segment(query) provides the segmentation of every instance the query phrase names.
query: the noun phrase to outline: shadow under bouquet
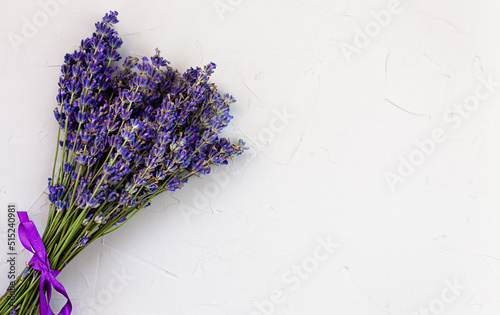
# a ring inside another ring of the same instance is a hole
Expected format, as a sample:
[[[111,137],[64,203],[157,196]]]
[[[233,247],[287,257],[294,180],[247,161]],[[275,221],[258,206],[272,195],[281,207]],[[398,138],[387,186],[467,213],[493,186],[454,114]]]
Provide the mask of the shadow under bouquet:
[[[170,66],[157,49],[155,55],[149,58],[126,57],[121,66],[114,65],[121,59],[118,50],[123,42],[112,26],[117,23],[117,12],[109,12],[96,25],[96,30],[90,38],[82,40],[79,50],[65,56],[58,85],[57,104],[53,114],[59,125],[53,171],[48,183],[48,198],[50,202],[47,224],[41,237],[26,212],[18,212],[20,223],[18,231],[21,244],[34,255],[25,270],[11,285],[0,301],[0,314],[54,314],[50,307],[50,297],[53,289],[66,297],[67,301],[59,314],[71,314],[72,307],[69,297],[63,286],[56,278],[61,270],[90,243],[120,227],[140,210],[149,205],[153,198],[164,191],[174,191],[182,187],[190,177],[208,174],[213,165],[227,164],[230,159],[241,154],[245,149],[243,140],[235,143],[218,135],[231,119],[229,108],[235,101],[231,95],[219,93],[215,84],[208,82],[216,64],[211,63],[202,68],[191,68],[182,74]]]

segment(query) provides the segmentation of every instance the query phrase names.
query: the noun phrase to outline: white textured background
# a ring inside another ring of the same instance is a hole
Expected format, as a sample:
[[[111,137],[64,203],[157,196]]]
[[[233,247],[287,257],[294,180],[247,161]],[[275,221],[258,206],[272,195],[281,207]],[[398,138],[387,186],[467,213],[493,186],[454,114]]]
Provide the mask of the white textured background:
[[[95,22],[111,9],[120,11],[118,29],[125,42],[121,55],[151,56],[156,46],[180,70],[214,61],[219,66],[213,79],[222,91],[232,93],[238,101],[232,111],[234,119],[225,135],[245,138],[253,149],[226,167],[220,167],[209,176],[191,181],[183,190],[156,198],[153,204],[121,229],[91,245],[58,276],[74,301],[74,314],[181,314],[198,315],[258,314],[379,315],[472,314],[491,315],[500,313],[500,159],[500,84],[484,85],[483,80],[500,82],[500,3],[496,0],[407,0],[395,1],[331,0],[83,1],[69,0],[13,1],[1,0],[0,21],[0,216],[0,290],[7,288],[6,241],[7,203],[15,202],[19,210],[26,210],[37,200],[52,169],[57,126],[52,114],[61,62],[65,53],[77,48],[81,39],[91,35]],[[42,230],[46,206],[43,198],[29,211]],[[377,24],[376,12],[393,12],[383,25]],[[427,156],[419,149],[418,142],[427,143]],[[329,240],[336,244],[334,249],[320,246]],[[358,31],[367,29],[371,36],[362,38]],[[441,132],[440,143],[428,140]],[[25,262],[21,254],[18,263],[18,273]],[[410,159],[418,165],[400,166]],[[399,181],[389,185],[387,175]],[[56,298],[52,306],[60,306],[62,299]],[[474,105],[476,95],[483,100]]]

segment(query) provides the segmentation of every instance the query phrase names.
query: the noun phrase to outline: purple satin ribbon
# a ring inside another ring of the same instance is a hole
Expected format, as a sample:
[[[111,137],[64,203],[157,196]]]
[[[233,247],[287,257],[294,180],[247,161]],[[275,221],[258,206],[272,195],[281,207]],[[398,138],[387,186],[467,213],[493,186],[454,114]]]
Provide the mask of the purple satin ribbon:
[[[44,245],[34,223],[30,220],[29,220],[27,212],[18,211],[18,215],[20,220],[19,231],[18,231],[20,240],[23,246],[29,251],[34,254],[30,262],[31,267],[41,272],[40,281],[40,315],[55,315],[50,307],[50,302],[52,289],[53,288],[67,298],[67,302],[58,315],[70,315],[72,310],[72,305],[68,295],[63,286],[56,278],[60,271],[56,270],[51,270],[48,256]],[[47,300],[44,292],[44,287],[47,292]]]

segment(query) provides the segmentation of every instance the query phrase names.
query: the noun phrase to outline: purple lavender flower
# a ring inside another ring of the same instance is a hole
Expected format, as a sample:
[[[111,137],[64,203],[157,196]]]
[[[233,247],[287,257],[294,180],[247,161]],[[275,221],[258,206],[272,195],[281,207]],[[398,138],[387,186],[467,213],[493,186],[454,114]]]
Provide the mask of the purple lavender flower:
[[[164,191],[174,191],[182,187],[191,176],[209,174],[212,166],[227,164],[229,160],[241,154],[246,148],[241,140],[235,144],[219,135],[233,117],[229,113],[230,105],[236,101],[231,95],[219,93],[215,85],[208,82],[216,67],[212,62],[203,67],[191,68],[181,73],[171,67],[169,62],[162,57],[158,48],[151,58],[126,57],[120,68],[115,63],[121,59],[118,51],[123,43],[113,26],[118,23],[117,12],[113,11],[104,16],[95,26],[95,31],[90,38],[82,40],[79,49],[64,57],[56,100],[58,105],[53,113],[63,135],[59,142],[62,156],[61,168],[49,183],[49,199],[56,209],[76,218],[81,218],[81,229],[74,238],[77,246],[82,247],[111,230],[112,226],[122,223],[140,209],[149,205],[152,198]]]
[[[78,242],[79,247],[80,246],[84,246],[88,244],[89,242],[89,238],[85,236],[81,238],[80,238]]]

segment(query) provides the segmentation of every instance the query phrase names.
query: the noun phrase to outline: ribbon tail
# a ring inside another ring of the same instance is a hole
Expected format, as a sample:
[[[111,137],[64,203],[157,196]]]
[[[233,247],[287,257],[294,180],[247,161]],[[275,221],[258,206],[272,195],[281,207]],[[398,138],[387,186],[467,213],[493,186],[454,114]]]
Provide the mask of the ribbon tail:
[[[70,315],[72,310],[72,305],[69,297],[65,289],[61,283],[54,277],[61,271],[54,271],[54,274],[52,274],[51,284],[53,285],[54,289],[62,295],[68,300],[61,310],[58,315]]]
[[[46,278],[46,276],[44,272],[42,272],[40,278],[40,287],[39,285],[40,291],[40,296],[39,294],[40,300],[40,315],[54,315],[52,311],[51,312],[50,307],[47,302],[46,297],[44,293]],[[49,297],[49,301],[50,303],[50,299]]]

